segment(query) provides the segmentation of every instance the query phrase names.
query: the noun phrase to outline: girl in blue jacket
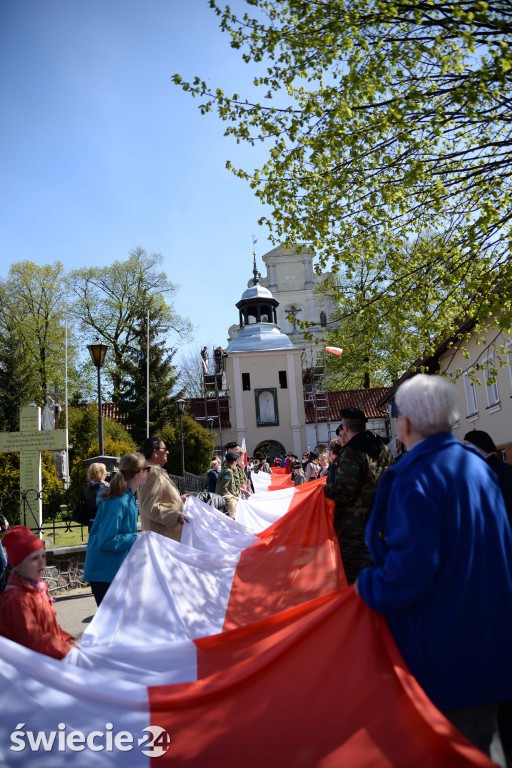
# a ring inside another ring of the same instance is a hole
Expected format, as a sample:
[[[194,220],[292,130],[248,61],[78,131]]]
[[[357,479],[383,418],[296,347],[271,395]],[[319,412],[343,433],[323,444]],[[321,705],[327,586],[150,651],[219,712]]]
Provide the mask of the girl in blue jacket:
[[[90,583],[92,592],[99,607],[117,572],[137,537],[138,509],[135,496],[136,491],[146,480],[150,467],[146,466],[145,457],[139,453],[129,453],[120,458],[120,469],[114,476],[109,487],[101,494],[97,512],[90,533],[84,567],[84,579]]]

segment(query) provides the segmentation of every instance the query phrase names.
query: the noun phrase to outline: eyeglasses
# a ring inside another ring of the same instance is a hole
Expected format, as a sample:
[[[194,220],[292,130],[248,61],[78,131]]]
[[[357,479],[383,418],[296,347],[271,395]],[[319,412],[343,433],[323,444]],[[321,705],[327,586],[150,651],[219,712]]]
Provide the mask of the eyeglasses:
[[[165,447],[160,447],[160,448],[156,450],[161,451],[167,453],[169,452],[167,448]]]

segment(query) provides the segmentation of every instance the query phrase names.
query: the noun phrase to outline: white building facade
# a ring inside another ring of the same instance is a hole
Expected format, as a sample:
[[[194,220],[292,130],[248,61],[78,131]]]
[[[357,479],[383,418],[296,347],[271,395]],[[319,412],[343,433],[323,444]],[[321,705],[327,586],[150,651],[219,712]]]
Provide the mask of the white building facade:
[[[279,246],[264,255],[262,259],[266,267],[267,276],[259,277],[260,285],[267,288],[278,303],[276,314],[276,323],[283,333],[287,334],[295,347],[311,347],[311,343],[305,344],[304,331],[299,326],[299,322],[306,321],[313,324],[307,329],[318,341],[321,346],[321,337],[335,310],[335,304],[315,291],[316,287],[323,282],[330,273],[325,273],[320,276],[315,273],[313,265],[315,252],[300,247],[290,248]],[[229,330],[230,341],[238,334],[239,325],[232,325]]]
[[[305,417],[301,362],[302,349],[293,345],[288,335],[281,332],[276,322],[276,312],[279,304],[268,289],[260,284],[257,269],[251,284],[237,304],[240,314],[238,332],[228,345],[224,366],[229,396],[230,439],[236,440],[241,446],[244,440],[249,455],[275,454],[291,451],[300,457],[305,445]]]

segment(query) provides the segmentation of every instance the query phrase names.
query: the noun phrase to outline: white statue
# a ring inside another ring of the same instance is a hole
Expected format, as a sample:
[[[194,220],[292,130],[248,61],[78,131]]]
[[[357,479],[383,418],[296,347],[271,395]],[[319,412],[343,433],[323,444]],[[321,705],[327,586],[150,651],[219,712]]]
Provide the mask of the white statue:
[[[41,420],[41,425],[43,430],[55,429],[55,402],[51,396],[47,395],[46,399],[46,403],[43,410]]]

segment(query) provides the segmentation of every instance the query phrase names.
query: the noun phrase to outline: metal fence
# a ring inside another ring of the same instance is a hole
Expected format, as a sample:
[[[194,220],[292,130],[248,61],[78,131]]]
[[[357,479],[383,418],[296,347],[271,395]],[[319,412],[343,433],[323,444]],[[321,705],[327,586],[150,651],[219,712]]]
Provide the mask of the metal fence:
[[[85,542],[86,537],[83,527],[71,520],[71,510],[68,505],[55,502],[45,502],[43,492],[30,489],[26,491],[16,490],[0,497],[0,509],[8,520],[11,527],[15,525],[23,525],[27,526],[40,535],[55,542],[57,537],[57,531],[66,532],[79,529],[81,541]],[[42,525],[39,524],[39,500],[43,507],[43,520]]]
[[[184,476],[169,475],[179,490],[180,494],[189,493],[196,493],[207,489],[208,479],[206,474],[198,476],[187,472],[185,472]]]
[[[79,528],[81,540],[85,541],[86,537],[84,528],[71,520],[72,508],[65,504],[45,502],[43,491],[38,492],[34,489],[23,491],[18,489],[0,497],[0,510],[7,518],[11,526],[19,524],[27,526],[55,542],[57,531],[68,532]],[[189,493],[195,493],[205,490],[207,486],[207,474],[199,476],[186,472],[184,476],[169,475],[178,488],[180,494]],[[40,499],[43,505],[43,523],[40,527],[38,513]]]

